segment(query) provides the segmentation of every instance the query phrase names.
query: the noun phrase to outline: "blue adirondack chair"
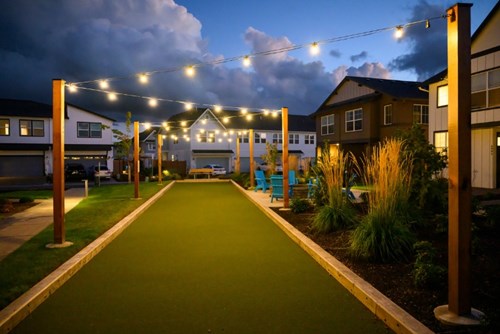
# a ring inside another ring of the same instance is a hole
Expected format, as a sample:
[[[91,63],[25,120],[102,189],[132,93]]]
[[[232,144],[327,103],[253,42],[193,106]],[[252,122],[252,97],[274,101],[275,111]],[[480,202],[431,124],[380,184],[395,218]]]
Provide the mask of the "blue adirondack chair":
[[[255,192],[259,189],[263,189],[261,190],[265,193],[267,189],[269,189],[270,188],[268,184],[267,183],[264,172],[261,170],[256,170],[254,173],[255,176],[256,186],[254,190]]]
[[[293,190],[294,186],[298,184],[298,179],[296,178],[296,174],[295,170],[289,170],[289,181],[288,179],[289,185],[289,195],[290,197],[293,196]]]
[[[272,192],[271,193],[271,202],[272,204],[274,198],[275,199],[283,198],[283,177],[280,175],[272,175],[270,179],[271,181]]]

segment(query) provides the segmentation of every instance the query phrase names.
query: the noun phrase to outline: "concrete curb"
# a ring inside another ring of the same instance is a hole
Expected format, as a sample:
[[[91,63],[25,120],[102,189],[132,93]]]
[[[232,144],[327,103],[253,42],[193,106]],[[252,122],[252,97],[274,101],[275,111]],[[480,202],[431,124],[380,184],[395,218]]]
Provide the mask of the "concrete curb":
[[[258,207],[281,229],[327,271],[331,275],[389,327],[395,332],[399,334],[428,334],[435,333],[428,328],[364,280],[306,236],[268,207],[264,207],[248,194],[243,188],[233,181],[240,191]]]
[[[155,202],[169,189],[175,184],[175,181],[165,187],[135,210],[71,258],[17,299],[0,311],[0,334],[8,333],[18,324],[38,307],[44,301],[103,249],[114,239],[120,234],[141,214]]]

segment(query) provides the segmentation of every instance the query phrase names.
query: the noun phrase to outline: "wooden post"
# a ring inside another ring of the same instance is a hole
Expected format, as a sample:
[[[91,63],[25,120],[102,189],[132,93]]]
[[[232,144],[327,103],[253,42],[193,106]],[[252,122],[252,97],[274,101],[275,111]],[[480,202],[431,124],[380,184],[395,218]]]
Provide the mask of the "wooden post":
[[[162,182],[162,144],[163,138],[159,131],[158,133],[157,138],[157,155],[158,175],[158,182],[161,186]]]
[[[471,202],[472,198],[471,191],[471,53],[470,26],[470,10],[471,4],[459,3],[448,9],[448,131],[449,145],[448,149],[449,193],[449,211],[448,270],[448,305],[441,306],[435,309],[434,313],[439,320],[449,324],[464,325],[479,324],[480,312],[471,308],[471,260],[470,256],[471,230]]]
[[[236,156],[235,171],[236,173],[240,173],[240,143],[241,137],[239,133],[237,131],[236,140]]]
[[[249,160],[250,166],[250,187],[254,187],[255,186],[254,167],[254,155],[253,157],[254,151],[254,134],[253,129],[249,129],[249,156],[250,162]]]
[[[65,149],[64,151],[65,139],[65,131],[64,127],[65,117],[65,81],[60,79],[54,79],[53,82],[53,164],[53,207],[54,229],[54,245],[61,245],[65,243],[65,201],[64,194],[65,186],[64,163]]]
[[[140,195],[139,194],[139,123],[138,121],[134,121],[134,199],[138,199]]]
[[[289,208],[289,174],[288,143],[289,145],[288,138],[288,108],[283,106],[282,111],[282,142],[283,140],[282,147],[282,159],[283,181],[283,190],[284,208]]]

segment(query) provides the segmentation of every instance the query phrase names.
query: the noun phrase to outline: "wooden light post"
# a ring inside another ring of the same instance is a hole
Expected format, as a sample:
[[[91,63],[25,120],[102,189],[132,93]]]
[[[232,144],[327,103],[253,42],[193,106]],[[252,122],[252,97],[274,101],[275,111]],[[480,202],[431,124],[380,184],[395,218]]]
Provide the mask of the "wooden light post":
[[[54,231],[54,239],[53,243],[47,245],[47,248],[58,248],[70,246],[72,243],[65,240],[65,201],[64,192],[65,188],[64,159],[65,153],[64,149],[65,139],[65,81],[60,79],[54,79],[52,83],[53,93],[53,178],[53,209]]]
[[[250,177],[250,187],[254,187],[255,186],[254,167],[254,155],[253,157],[254,151],[254,134],[253,129],[249,129],[249,149]]]
[[[157,138],[157,157],[158,177],[158,182],[161,186],[162,182],[162,146],[163,138],[159,131],[158,133]]]
[[[471,190],[471,73],[470,9],[471,4],[459,3],[448,9],[448,131],[449,145],[448,149],[449,193],[448,279],[448,305],[439,306],[434,311],[437,318],[444,323],[459,325],[467,325],[480,324],[479,320],[482,316],[481,312],[471,308],[471,260],[470,256],[471,232],[471,203],[472,199]]]
[[[139,123],[138,121],[134,121],[134,197],[135,199],[139,199]]]
[[[288,152],[288,108],[283,106],[282,111],[282,159],[283,181],[283,192],[284,208],[287,209],[289,208],[289,175]]]

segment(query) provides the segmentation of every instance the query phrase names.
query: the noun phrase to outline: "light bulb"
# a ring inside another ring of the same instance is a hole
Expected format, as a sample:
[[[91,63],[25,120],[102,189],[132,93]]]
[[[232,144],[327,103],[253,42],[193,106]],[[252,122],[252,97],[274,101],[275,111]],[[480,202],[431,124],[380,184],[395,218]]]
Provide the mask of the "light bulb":
[[[148,75],[144,73],[138,75],[139,81],[142,84],[147,84],[149,79],[148,80]]]
[[[114,101],[117,100],[117,96],[116,93],[111,92],[109,93],[108,94],[108,98],[110,101]]]
[[[313,42],[310,47],[310,53],[311,55],[315,55],[319,54],[320,50],[319,45],[317,42]]]
[[[249,114],[246,115],[246,120],[249,121],[251,121],[253,119],[253,115]]]
[[[100,80],[99,83],[99,87],[102,89],[108,89],[109,87],[108,81],[104,80]]]
[[[272,117],[276,118],[277,116],[278,118],[278,113],[279,112],[275,111],[272,113]]]
[[[243,63],[244,67],[250,67],[251,65],[251,61],[249,56],[248,55],[243,58]]]
[[[195,72],[195,68],[191,65],[192,66],[189,66],[185,68],[185,72],[188,77],[192,77],[194,76],[196,71]]]
[[[187,123],[186,121],[181,121],[181,123],[180,123],[182,127],[184,127],[188,124]]]
[[[222,111],[222,107],[219,105],[215,105],[214,107],[214,111],[217,112],[217,113]]]
[[[188,103],[190,102],[186,103],[185,104],[185,110],[189,110],[188,111],[192,109],[193,107],[192,103]]]
[[[145,124],[144,122],[144,125],[145,129],[150,129],[151,127],[151,123],[146,122]]]
[[[223,123],[227,124],[228,122],[229,124],[229,118],[228,117],[224,117],[223,119]]]
[[[403,26],[397,26],[395,31],[394,35],[396,39],[400,39],[403,35],[404,33]]]
[[[264,115],[267,116],[269,115],[269,110],[265,109],[264,110]]]
[[[154,98],[150,98],[152,99],[149,99],[148,104],[149,102],[149,106],[154,107],[156,107],[158,104],[158,100]]]
[[[69,91],[72,93],[78,92],[77,91],[77,86],[71,83],[68,86]]]
[[[247,108],[241,108],[241,112],[243,115],[247,114],[248,110]]]

